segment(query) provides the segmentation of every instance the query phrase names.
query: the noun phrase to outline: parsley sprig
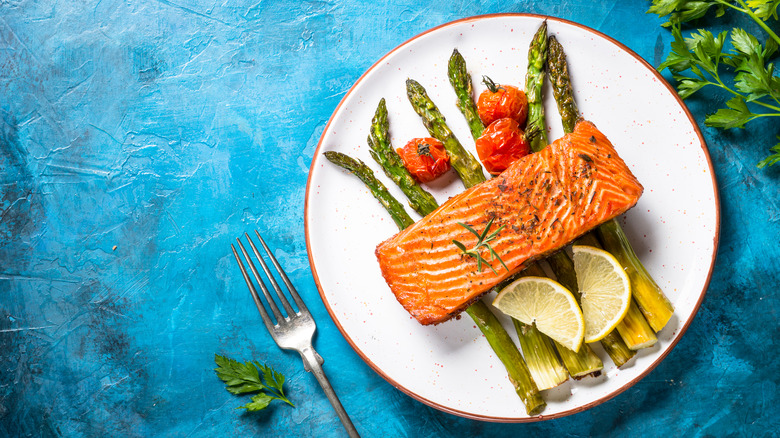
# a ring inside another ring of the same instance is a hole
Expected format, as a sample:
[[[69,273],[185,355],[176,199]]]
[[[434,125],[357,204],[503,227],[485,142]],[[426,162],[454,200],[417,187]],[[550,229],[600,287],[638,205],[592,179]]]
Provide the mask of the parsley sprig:
[[[717,18],[724,15],[728,9],[746,14],[759,24],[769,35],[778,40],[777,35],[763,22],[772,18],[778,20],[777,10],[780,5],[780,0],[738,0],[734,1],[720,0],[654,0],[648,12],[657,14],[661,17],[669,15],[669,21],[663,25],[668,27],[702,18],[713,7]]]
[[[666,60],[658,67],[659,71],[669,69],[677,83],[678,93],[684,100],[705,87],[716,87],[732,95],[723,108],[705,118],[705,125],[723,129],[744,128],[747,123],[760,118],[771,117],[780,117],[780,80],[773,65],[770,61],[777,52],[780,39],[767,24],[767,20],[778,20],[777,10],[780,5],[780,0],[654,0],[649,12],[664,16],[669,15],[669,21],[663,25],[671,27],[674,40],[671,44],[671,51]],[[722,32],[716,36],[705,29],[699,29],[687,38],[683,37],[681,27],[683,23],[703,17],[712,7],[719,18],[730,9],[747,14],[767,32],[766,43],[762,45],[757,37],[737,27],[730,32]],[[758,167],[770,166],[780,162],[780,142],[771,149],[771,155],[758,163]],[[731,48],[727,49],[727,40]]]
[[[467,224],[459,222],[457,223],[466,229],[477,237],[478,241],[474,248],[470,250],[462,243],[453,239],[452,242],[466,255],[476,259],[478,271],[482,272],[482,263],[486,264],[497,276],[497,272],[488,261],[483,258],[480,252],[481,248],[487,248],[491,256],[491,261],[498,259],[502,266],[509,271],[504,262],[489,243],[496,238],[498,234],[504,227],[504,224],[492,233],[487,235],[492,225],[494,218],[490,218],[485,228],[481,234]]]
[[[270,367],[257,361],[249,361],[242,363],[232,359],[215,354],[215,361],[218,366],[215,370],[217,375],[226,385],[226,390],[235,395],[250,393],[258,393],[251,397],[251,402],[238,408],[243,408],[249,411],[257,411],[265,409],[273,400],[280,400],[294,407],[293,403],[284,395],[283,385],[285,380],[284,376]]]

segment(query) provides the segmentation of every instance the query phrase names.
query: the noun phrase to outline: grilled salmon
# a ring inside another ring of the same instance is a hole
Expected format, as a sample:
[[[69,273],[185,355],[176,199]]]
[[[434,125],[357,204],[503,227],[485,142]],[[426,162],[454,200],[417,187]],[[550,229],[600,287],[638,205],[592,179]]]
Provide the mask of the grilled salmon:
[[[473,187],[452,198],[418,222],[378,245],[376,253],[383,276],[400,304],[422,324],[437,324],[452,318],[497,284],[523,269],[530,262],[559,249],[598,225],[623,213],[635,205],[644,189],[608,140],[590,121],[580,121],[572,133],[566,135],[539,152],[528,155],[514,163],[497,177]],[[481,235],[489,225],[488,235],[498,232],[487,244],[478,246],[480,238],[466,226]],[[498,257],[491,257],[491,247]]]

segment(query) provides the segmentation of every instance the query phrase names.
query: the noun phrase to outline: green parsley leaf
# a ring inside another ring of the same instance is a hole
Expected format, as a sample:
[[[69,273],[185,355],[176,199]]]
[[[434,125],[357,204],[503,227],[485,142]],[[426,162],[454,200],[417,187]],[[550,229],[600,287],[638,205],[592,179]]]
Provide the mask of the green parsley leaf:
[[[754,52],[760,45],[756,37],[743,30],[744,29],[735,28],[732,32],[731,38],[734,49],[744,54],[749,54]]]
[[[725,7],[720,0],[654,0],[652,5],[648,11],[650,13],[654,13],[662,17],[669,15],[669,21],[663,24],[664,27],[669,27],[694,20],[703,17],[710,9],[714,7],[716,16],[719,17],[725,14]]]
[[[771,151],[775,152],[757,164],[760,169],[767,166],[771,166],[775,164],[780,163],[780,142],[774,146],[771,149]],[[777,139],[780,140],[780,136],[777,136]]]
[[[672,27],[672,33],[674,40],[671,44],[671,52],[666,59],[658,68],[659,72],[667,68],[673,73],[681,72],[690,68],[693,64],[694,58],[687,45],[683,37],[679,26]]]
[[[726,103],[728,109],[719,109],[716,113],[709,115],[705,118],[705,123],[709,126],[726,129],[733,128],[744,128],[744,125],[756,117],[748,108],[744,99],[737,95]]]
[[[254,362],[263,373],[263,378],[267,385],[271,388],[275,390],[283,396],[283,386],[285,378],[282,374],[272,369],[271,367]]]
[[[215,354],[215,363],[219,366],[215,370],[217,377],[225,383],[227,391],[235,395],[250,393],[259,393],[252,397],[252,402],[240,407],[252,411],[265,409],[273,399],[278,399],[294,407],[292,402],[284,395],[283,386],[285,379],[283,375],[270,367],[257,361],[249,361],[241,363],[233,359]]]
[[[741,29],[733,29],[732,34],[732,43],[734,47],[734,53],[731,58],[730,65],[734,66],[737,73],[734,79],[736,90],[745,95],[747,102],[752,102],[767,96],[777,101],[780,97],[780,78],[774,75],[774,64],[766,64],[767,54],[773,54],[776,49],[776,45],[769,44],[765,47],[752,35]]]
[[[748,7],[752,9],[757,16],[763,20],[766,21],[771,18],[778,20],[777,10],[780,5],[780,0],[747,0],[746,3]]]
[[[690,78],[684,76],[680,76],[678,80],[678,93],[683,100],[689,97],[697,91],[710,83],[705,80],[698,80]]]
[[[780,116],[780,79],[771,61],[780,46],[780,37],[771,29],[778,21],[777,11],[780,6],[780,0],[743,0],[732,2],[721,0],[653,0],[648,12],[669,17],[669,21],[663,25],[670,28],[673,38],[670,53],[658,68],[659,72],[668,69],[677,83],[678,94],[685,99],[705,88],[713,88],[732,95],[724,107],[705,117],[705,125],[723,129],[744,128],[746,124],[758,118]],[[717,16],[722,16],[728,10],[747,14],[768,36],[763,46],[758,37],[740,28],[714,35],[704,28],[693,32],[686,38],[682,35],[681,24],[702,17],[714,7]],[[771,166],[779,162],[777,147],[772,147],[774,153],[759,163],[759,167]],[[725,51],[727,40],[730,44],[730,50]],[[775,21],[769,24],[763,22],[770,19]]]
[[[227,390],[233,394],[239,394],[260,391],[266,388],[259,376],[258,370],[249,362],[243,364],[229,358],[215,355],[215,361],[220,368],[215,369],[218,377],[227,385]]]
[[[238,408],[243,408],[248,410],[246,411],[257,411],[265,409],[275,397],[270,396],[264,393],[261,393],[250,398],[253,401],[245,405]]]

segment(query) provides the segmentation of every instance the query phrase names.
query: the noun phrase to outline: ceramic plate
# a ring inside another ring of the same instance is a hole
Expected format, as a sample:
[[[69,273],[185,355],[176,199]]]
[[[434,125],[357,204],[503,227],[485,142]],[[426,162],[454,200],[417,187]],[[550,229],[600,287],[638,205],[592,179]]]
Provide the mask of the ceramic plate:
[[[366,143],[370,121],[381,97],[387,100],[392,144],[398,148],[412,138],[429,136],[405,97],[405,80],[412,77],[425,86],[460,141],[477,156],[466,123],[455,105],[456,98],[446,77],[447,61],[454,47],[466,58],[478,94],[483,90],[482,74],[504,84],[524,84],[529,41],[545,17],[524,15],[492,15],[461,20],[432,29],[399,46],[373,65],[344,97],[324,131],[312,163],[307,187],[305,219],[309,258],[322,299],[341,332],[366,363],[397,388],[425,404],[456,415],[489,421],[518,422],[554,418],[578,412],[612,398],[646,376],[671,350],[690,323],[706,291],[716,252],[719,226],[718,195],[706,146],[694,121],[671,87],[651,66],[620,43],[596,31],[571,22],[547,17],[549,30],[565,47],[579,110],[606,134],[646,189],[639,203],[621,219],[639,257],[675,305],[675,316],[659,334],[657,346],[642,351],[624,367],[617,370],[598,344],[594,347],[606,366],[600,377],[568,382],[543,394],[548,404],[541,416],[529,417],[507,378],[506,372],[468,315],[436,326],[421,326],[398,303],[381,276],[374,252],[376,245],[399,231],[392,220],[359,180],[326,160],[322,152],[335,149],[367,162],[398,200],[406,200],[370,157]],[[441,203],[465,188],[452,172],[427,187]],[[550,139],[563,135],[548,83],[544,92]],[[503,319],[508,331],[515,336],[510,322]]]

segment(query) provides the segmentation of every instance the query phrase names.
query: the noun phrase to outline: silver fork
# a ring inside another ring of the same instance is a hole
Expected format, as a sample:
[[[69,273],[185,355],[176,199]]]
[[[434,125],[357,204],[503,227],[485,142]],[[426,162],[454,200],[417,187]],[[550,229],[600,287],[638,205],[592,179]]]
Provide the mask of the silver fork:
[[[281,313],[240,239],[236,239],[239,247],[262,292],[275,319],[276,323],[272,321],[251,279],[234,246],[231,244],[232,250],[264,323],[279,348],[297,351],[302,357],[305,370],[314,374],[350,437],[360,437],[322,369],[323,359],[313,348],[312,339],[316,329],[315,322],[303,301],[259,233],[254,231],[266,253],[296,304],[299,311],[295,311],[269,269],[266,263],[249,235],[244,234],[253,252],[286,312],[287,317]]]

